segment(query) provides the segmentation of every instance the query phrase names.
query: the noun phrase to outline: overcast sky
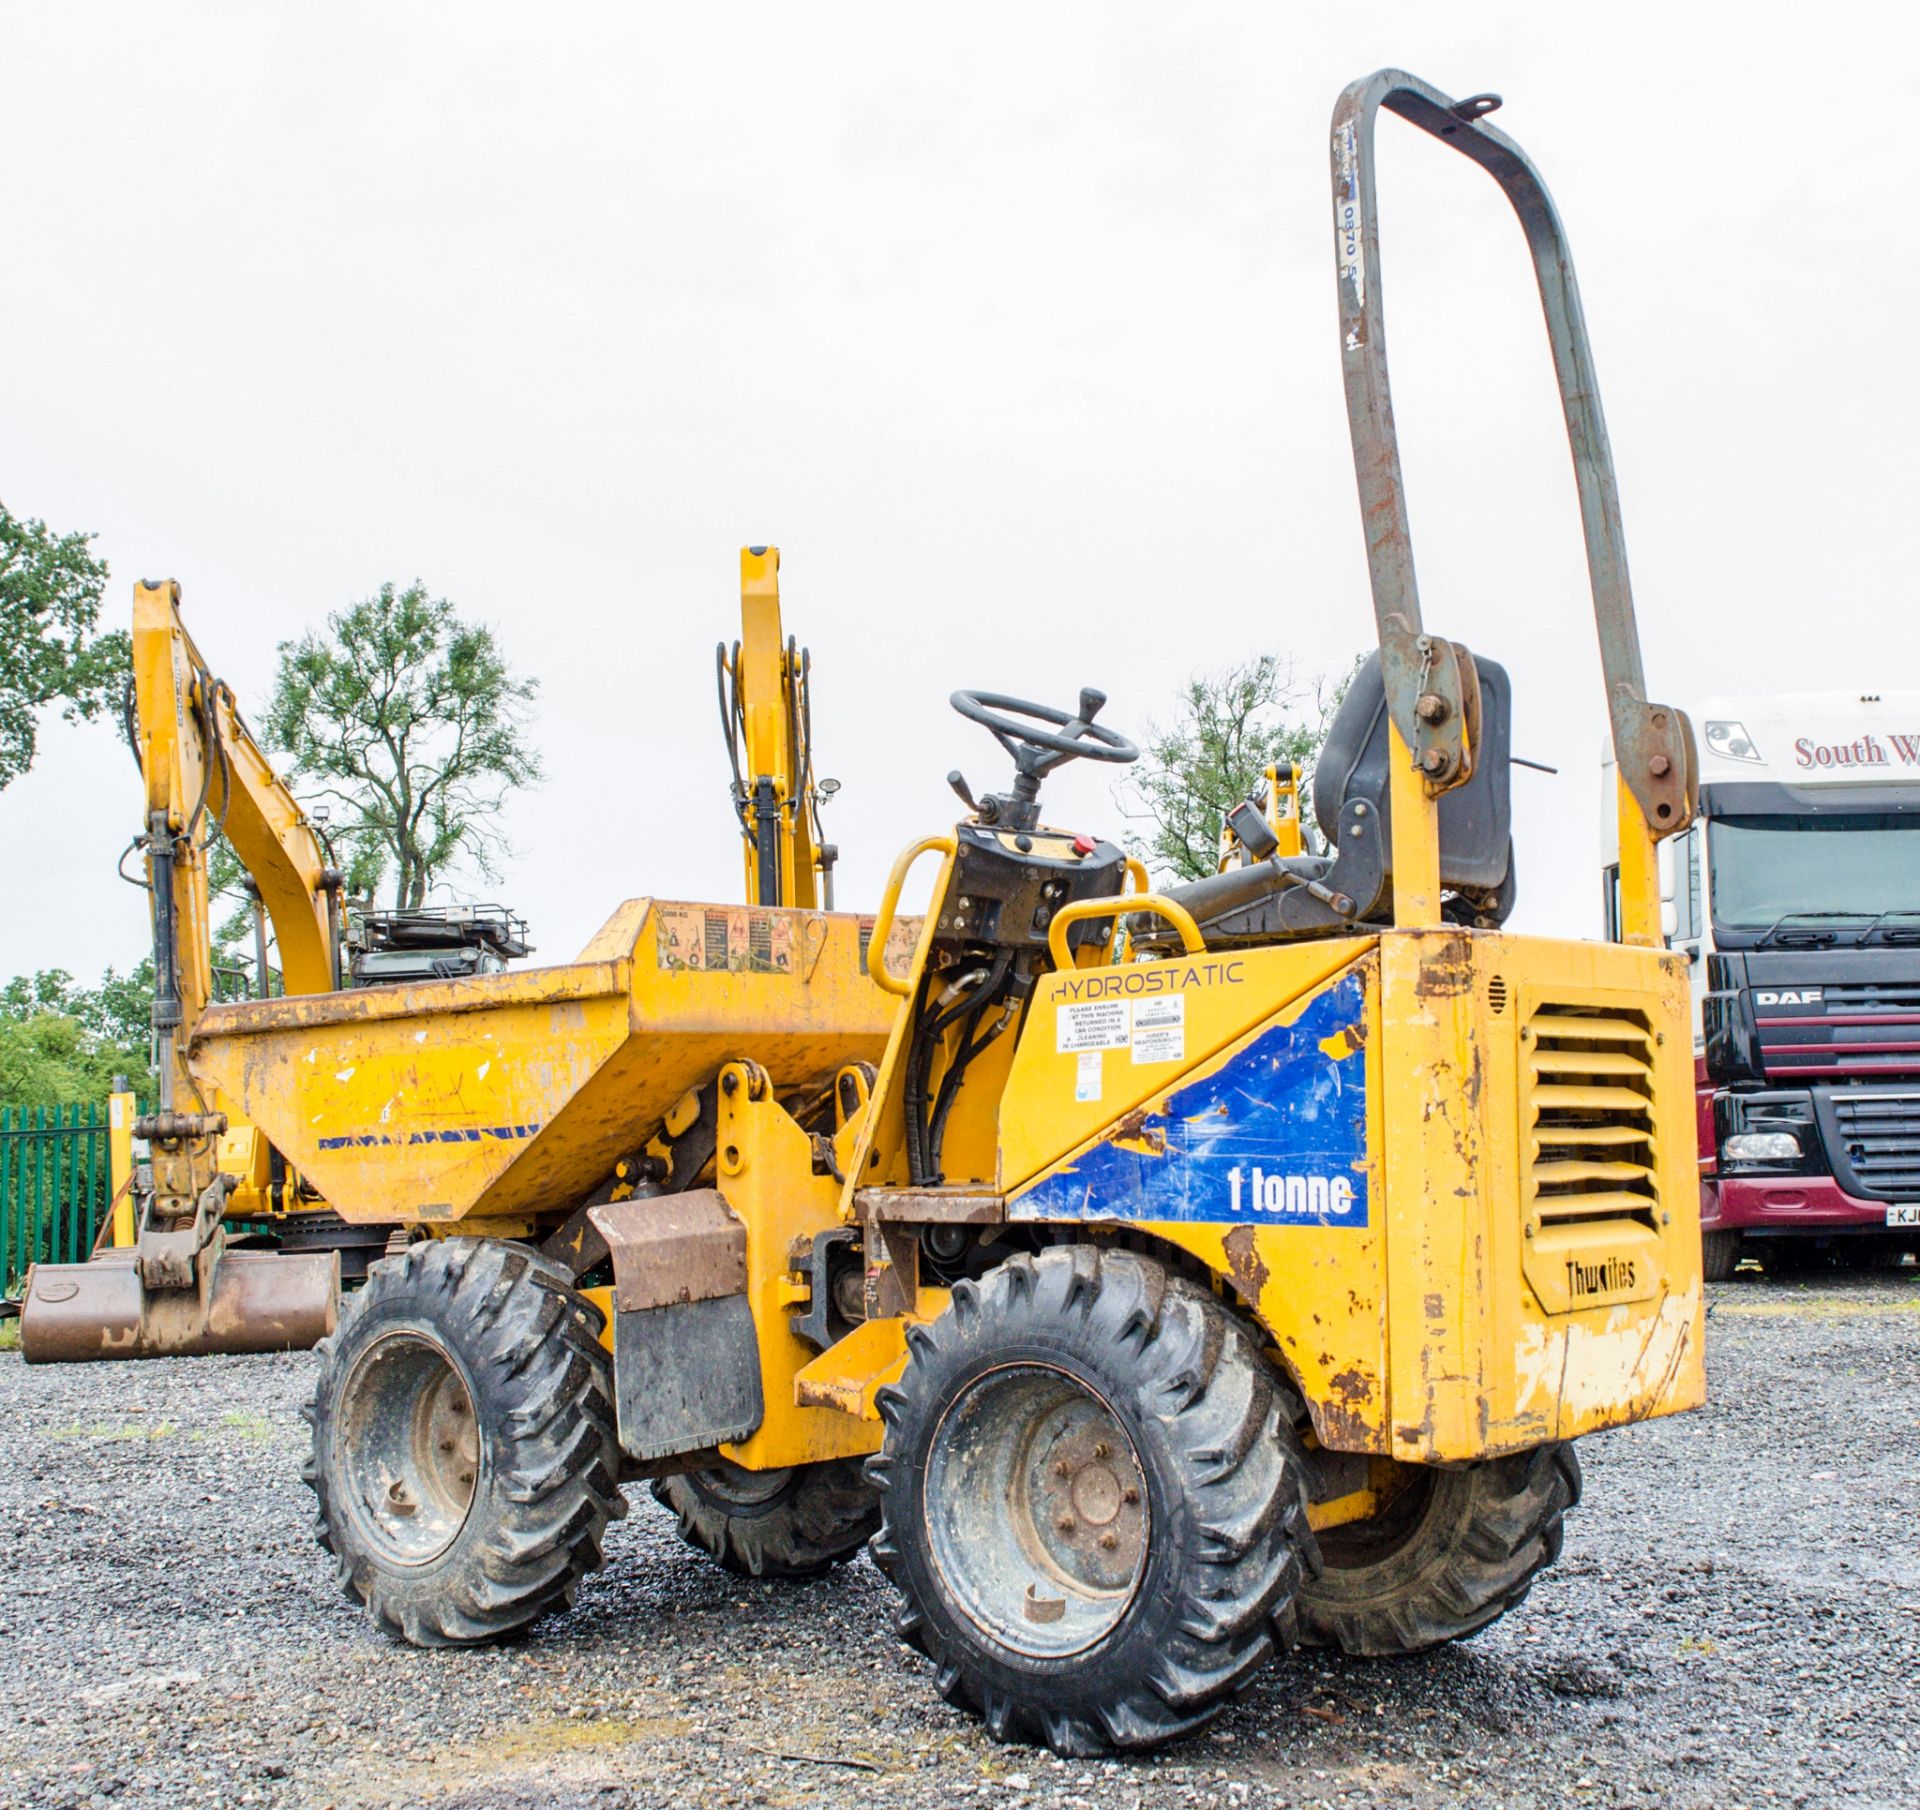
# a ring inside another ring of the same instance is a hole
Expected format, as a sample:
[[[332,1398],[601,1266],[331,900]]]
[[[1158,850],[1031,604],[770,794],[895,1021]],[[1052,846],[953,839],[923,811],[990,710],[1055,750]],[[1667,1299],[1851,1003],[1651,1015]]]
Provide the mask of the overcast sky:
[[[1000,784],[1005,757],[944,702],[962,684],[1061,701],[1096,683],[1123,730],[1163,715],[1187,675],[1271,649],[1311,676],[1372,639],[1339,371],[1326,124],[1345,81],[1395,63],[1458,95],[1492,88],[1556,195],[1576,253],[1618,467],[1651,690],[1670,703],[1721,691],[1912,684],[1920,644],[1913,553],[1920,135],[1864,78],[1914,66],[1915,14],[1894,8],[1077,6],[86,6],[0,5],[0,495],[15,512],[97,532],[120,622],[137,576],[177,577],[202,651],[258,715],[281,642],[386,581],[418,578],[486,622],[541,688],[535,731],[549,776],[509,814],[515,855],[497,892],[529,916],[543,959],[565,960],[624,896],[738,897],[741,880],[711,685],[712,644],[738,632],[737,548],[778,543],[788,626],[814,650],[821,768],[845,784],[829,815],[845,905],[871,906],[895,848],[954,817],[946,770]],[[1595,935],[1600,684],[1566,448],[1519,231],[1491,182],[1390,118],[1381,122],[1386,279],[1396,393],[1427,623],[1511,667],[1518,751],[1562,771],[1515,774],[1521,928]],[[34,773],[0,793],[0,973],[133,961],[147,941],[143,901],[111,872],[140,815],[137,776],[109,733],[50,726]],[[1106,772],[1082,765],[1048,781],[1053,821],[1117,831]]]

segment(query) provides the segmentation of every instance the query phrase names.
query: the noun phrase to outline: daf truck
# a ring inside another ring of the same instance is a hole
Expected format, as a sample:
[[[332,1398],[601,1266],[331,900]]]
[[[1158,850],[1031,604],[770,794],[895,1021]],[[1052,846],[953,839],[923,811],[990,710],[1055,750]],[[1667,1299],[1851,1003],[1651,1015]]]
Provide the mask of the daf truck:
[[[1708,1279],[1725,1279],[1747,1254],[1778,1272],[1827,1265],[1889,1266],[1920,1250],[1920,691],[1708,698],[1692,713],[1699,730],[1700,810],[1689,832],[1660,848],[1666,940],[1688,956],[1693,985],[1704,1257]],[[1608,936],[1618,934],[1618,835],[1607,833],[1603,894]]]

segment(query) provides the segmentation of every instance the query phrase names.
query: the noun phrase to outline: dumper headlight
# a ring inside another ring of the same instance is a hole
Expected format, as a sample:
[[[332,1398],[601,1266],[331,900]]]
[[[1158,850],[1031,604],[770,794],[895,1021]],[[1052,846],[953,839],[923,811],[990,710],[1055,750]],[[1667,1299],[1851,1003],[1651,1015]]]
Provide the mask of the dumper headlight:
[[[1776,1162],[1797,1160],[1802,1153],[1798,1136],[1791,1131],[1744,1131],[1728,1137],[1723,1147],[1723,1156],[1731,1162]]]

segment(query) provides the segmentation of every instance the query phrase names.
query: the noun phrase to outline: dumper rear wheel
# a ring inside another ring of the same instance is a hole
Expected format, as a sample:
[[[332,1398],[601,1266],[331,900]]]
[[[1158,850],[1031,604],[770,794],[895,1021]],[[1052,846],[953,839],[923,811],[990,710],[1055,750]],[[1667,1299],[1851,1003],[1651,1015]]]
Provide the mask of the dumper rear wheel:
[[[1400,1466],[1403,1485],[1377,1515],[1320,1532],[1322,1569],[1301,1594],[1305,1639],[1363,1657],[1417,1653],[1476,1632],[1522,1601],[1537,1574],[1558,1559],[1565,1513],[1581,1498],[1581,1467],[1570,1444],[1548,1444],[1517,1455],[1456,1467]]]
[[[888,1433],[870,1472],[883,1487],[883,1521],[873,1555],[906,1596],[899,1632],[933,1660],[941,1694],[981,1715],[996,1740],[1039,1740],[1065,1756],[1151,1748],[1202,1726],[1295,1632],[1295,1599],[1317,1560],[1305,1513],[1305,1458],[1281,1411],[1274,1372],[1243,1324],[1208,1292],[1134,1253],[1081,1245],[1016,1256],[981,1280],[957,1282],[946,1314],[908,1333],[910,1359],[900,1384],[878,1398]]]
[[[857,1460],[840,1460],[757,1473],[729,1463],[663,1478],[653,1484],[654,1497],[675,1513],[682,1538],[736,1574],[755,1577],[808,1577],[856,1556],[879,1526],[879,1497]]]
[[[525,1247],[501,1241],[450,1239],[424,1242],[374,1266],[337,1332],[320,1346],[322,1375],[307,1411],[313,1444],[302,1474],[318,1498],[317,1537],[337,1561],[341,1585],[382,1627],[418,1646],[467,1645],[507,1634],[572,1599],[582,1576],[600,1565],[603,1528],[626,1511],[617,1483],[618,1451],[610,1363],[597,1337],[601,1319],[560,1268]]]

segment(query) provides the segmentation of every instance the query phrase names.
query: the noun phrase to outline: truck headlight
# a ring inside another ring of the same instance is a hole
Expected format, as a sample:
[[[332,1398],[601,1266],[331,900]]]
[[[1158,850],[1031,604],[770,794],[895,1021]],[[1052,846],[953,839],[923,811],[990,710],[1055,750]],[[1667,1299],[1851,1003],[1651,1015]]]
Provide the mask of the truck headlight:
[[[1723,1146],[1723,1156],[1731,1162],[1776,1162],[1797,1160],[1802,1154],[1800,1139],[1792,1131],[1744,1131],[1727,1137]]]

